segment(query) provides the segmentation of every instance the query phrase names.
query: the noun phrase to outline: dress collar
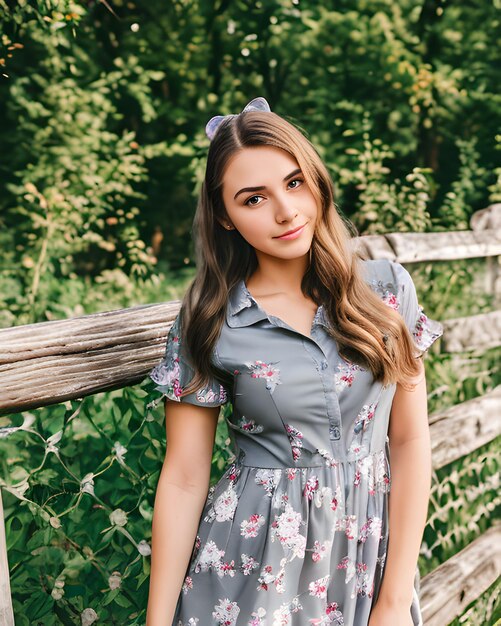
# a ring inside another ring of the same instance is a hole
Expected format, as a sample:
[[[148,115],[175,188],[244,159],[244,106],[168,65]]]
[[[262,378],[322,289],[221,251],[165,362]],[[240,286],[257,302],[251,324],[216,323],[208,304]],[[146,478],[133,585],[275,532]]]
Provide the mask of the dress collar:
[[[260,306],[250,293],[245,284],[243,277],[230,291],[226,318],[227,322],[230,327],[239,327],[248,326],[262,319],[269,319],[268,315]],[[322,304],[317,309],[314,319],[313,325],[321,325],[327,328],[330,327],[325,310]]]

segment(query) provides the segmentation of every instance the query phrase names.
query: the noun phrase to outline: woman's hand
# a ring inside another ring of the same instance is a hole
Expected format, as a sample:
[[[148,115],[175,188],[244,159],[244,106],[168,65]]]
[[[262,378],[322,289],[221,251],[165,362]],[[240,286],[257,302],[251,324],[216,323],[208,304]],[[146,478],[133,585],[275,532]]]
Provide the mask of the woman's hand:
[[[410,607],[403,604],[390,604],[386,603],[382,600],[378,600],[372,609],[369,618],[368,626],[414,626],[410,611]]]

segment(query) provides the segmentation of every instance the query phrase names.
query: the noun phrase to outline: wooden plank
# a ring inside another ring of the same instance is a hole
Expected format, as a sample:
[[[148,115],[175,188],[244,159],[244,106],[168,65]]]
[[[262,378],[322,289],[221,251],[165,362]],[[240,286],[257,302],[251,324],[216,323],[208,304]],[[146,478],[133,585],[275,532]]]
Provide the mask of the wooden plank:
[[[429,626],[444,626],[463,614],[467,606],[489,588],[499,577],[501,573],[501,524],[497,523],[465,548],[449,559],[423,578],[420,584],[420,605],[422,610],[424,625]]]
[[[497,310],[490,312],[466,317],[443,320],[444,333],[441,339],[440,352],[445,353],[456,353],[466,351],[484,351],[492,348],[501,346],[501,310]]]
[[[10,585],[9,572],[6,543],[2,497],[2,489],[0,486],[0,626],[14,626],[14,619]]]
[[[481,446],[493,440],[501,434],[501,421],[499,417],[501,410],[501,384],[492,391],[478,398],[472,399],[451,407],[443,411],[432,414],[429,418],[432,452],[432,465],[435,470],[474,451]]]
[[[105,312],[57,321],[38,323],[0,330],[0,415],[31,409],[139,383],[161,358],[164,352],[167,333],[181,305],[180,300],[166,303],[133,307],[128,309]]]
[[[364,246],[371,258],[389,258],[403,264],[430,261],[438,261],[455,260],[469,258],[497,256],[501,255],[501,232],[495,229],[489,229],[481,231],[451,231],[424,233],[393,233],[377,236],[365,236],[358,238],[364,240]]]

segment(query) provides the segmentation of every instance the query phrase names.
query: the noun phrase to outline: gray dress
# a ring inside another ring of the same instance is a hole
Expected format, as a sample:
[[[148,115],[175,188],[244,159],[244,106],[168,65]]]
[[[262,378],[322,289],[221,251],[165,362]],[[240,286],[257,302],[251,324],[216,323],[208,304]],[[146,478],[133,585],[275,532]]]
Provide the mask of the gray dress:
[[[233,409],[227,421],[235,454],[221,479],[209,489],[190,560],[181,589],[172,626],[290,626],[323,625],[366,626],[381,585],[389,533],[388,498],[391,485],[388,430],[389,416],[396,385],[381,386],[369,371],[340,357],[335,341],[327,334],[328,321],[322,304],[317,310],[309,338],[276,317],[268,314],[255,302],[242,279],[230,292],[226,317],[213,357],[217,368],[232,374],[231,387],[214,378],[208,386],[180,399],[178,394],[194,373],[183,356],[178,315],[169,332],[164,359],[149,373],[162,397],[202,406],[219,406],[229,402]],[[419,348],[426,349],[444,332],[440,323],[427,317],[419,304],[411,276],[401,264],[383,259],[363,261],[364,277],[387,305],[399,311]],[[414,626],[423,624],[419,603],[419,571],[416,567],[411,614]]]

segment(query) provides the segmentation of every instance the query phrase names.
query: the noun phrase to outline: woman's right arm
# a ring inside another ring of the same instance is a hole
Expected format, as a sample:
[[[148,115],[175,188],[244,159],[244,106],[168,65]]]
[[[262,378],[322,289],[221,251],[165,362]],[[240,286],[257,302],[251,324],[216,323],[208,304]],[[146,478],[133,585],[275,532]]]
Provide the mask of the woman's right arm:
[[[213,448],[220,407],[204,407],[167,400],[165,405],[167,449],[156,492],[152,525],[152,545],[149,595],[147,609],[146,626],[171,626],[177,602],[194,545],[202,511],[208,492]]]

